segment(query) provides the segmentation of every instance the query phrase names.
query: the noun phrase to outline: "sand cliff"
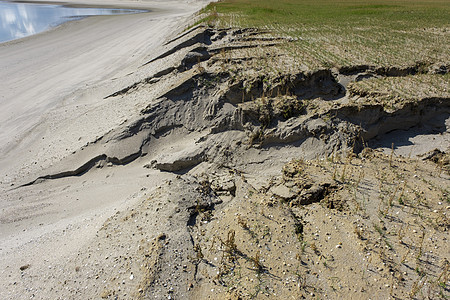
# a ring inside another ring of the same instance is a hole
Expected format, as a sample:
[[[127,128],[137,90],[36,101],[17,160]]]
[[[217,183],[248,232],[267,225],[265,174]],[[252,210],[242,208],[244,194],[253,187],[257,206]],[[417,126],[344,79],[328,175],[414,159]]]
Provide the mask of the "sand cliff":
[[[149,24],[148,37],[133,38],[125,48],[138,57],[128,61],[123,54],[103,54],[97,47],[89,59],[99,56],[97,63],[64,71],[57,69],[48,72],[66,82],[58,86],[52,77],[33,75],[33,85],[14,98],[6,95],[5,107],[14,107],[7,101],[31,101],[31,113],[3,110],[14,117],[5,118],[2,154],[2,210],[1,214],[2,298],[15,299],[26,297],[48,298],[191,299],[308,298],[359,298],[374,294],[377,299],[449,295],[439,283],[448,281],[448,220],[450,91],[419,90],[411,97],[384,95],[383,90],[365,89],[365,78],[393,80],[421,72],[424,81],[438,70],[448,70],[448,65],[399,67],[355,66],[351,68],[310,70],[297,68],[280,46],[291,43],[289,38],[250,28],[216,29],[201,25],[182,31],[188,17],[204,3],[187,4],[191,11],[163,9],[154,15],[121,17],[125,25]],[[107,31],[109,19],[80,21],[80,28],[91,22],[100,22],[99,28]],[[104,40],[120,41],[106,37],[97,41],[114,52],[115,47]],[[19,42],[2,46],[1,51],[17,46]],[[38,69],[47,64],[44,59],[32,67]],[[47,34],[64,35],[64,28]],[[276,71],[266,67],[270,63],[279,65]],[[175,29],[181,34],[167,39]],[[93,44],[99,36],[92,34]]]

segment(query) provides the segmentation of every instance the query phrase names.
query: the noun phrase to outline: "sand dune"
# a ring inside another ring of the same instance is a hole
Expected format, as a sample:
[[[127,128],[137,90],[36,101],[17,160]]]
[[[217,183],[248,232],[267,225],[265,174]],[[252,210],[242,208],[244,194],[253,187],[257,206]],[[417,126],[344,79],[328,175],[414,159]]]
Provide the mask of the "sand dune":
[[[46,33],[0,46],[1,101],[0,106],[0,245],[1,299],[39,298],[44,299],[239,299],[316,298],[364,298],[372,294],[383,300],[393,295],[403,299],[416,290],[424,269],[431,278],[428,293],[435,296],[442,292],[440,280],[448,274],[448,215],[450,105],[448,91],[429,92],[426,82],[435,75],[431,69],[421,76],[426,95],[419,90],[409,97],[396,97],[395,105],[384,105],[381,91],[358,87],[358,78],[402,79],[407,88],[414,83],[408,81],[416,66],[395,69],[395,76],[378,66],[354,66],[349,69],[300,69],[284,46],[295,40],[253,28],[213,28],[201,25],[185,30],[193,14],[207,1],[114,2],[110,5],[149,8],[151,13],[113,17],[96,17],[69,23]],[[392,139],[400,143],[391,151]],[[276,73],[266,65],[277,65]],[[105,4],[97,0],[89,5]]]

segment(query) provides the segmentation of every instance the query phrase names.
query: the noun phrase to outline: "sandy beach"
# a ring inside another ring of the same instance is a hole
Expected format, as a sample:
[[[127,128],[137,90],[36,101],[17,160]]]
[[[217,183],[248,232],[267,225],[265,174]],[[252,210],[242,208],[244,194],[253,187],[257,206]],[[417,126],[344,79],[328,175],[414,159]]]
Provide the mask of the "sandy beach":
[[[99,96],[115,90],[118,81],[123,85],[133,81],[140,66],[158,54],[161,46],[171,33],[183,30],[181,23],[201,7],[195,2],[184,4],[175,1],[129,4],[133,8],[148,8],[154,11],[149,13],[133,15],[98,17],[92,17],[78,21],[70,22],[44,33],[16,41],[1,44],[2,86],[1,139],[2,169],[6,169],[3,160],[11,149],[18,147],[16,141],[20,140],[22,145],[27,145],[24,136],[39,123],[41,118],[48,112],[62,106],[69,106],[75,102],[80,108],[83,103],[82,98]],[[112,4],[127,5],[126,1]],[[141,29],[148,26],[148,30]],[[38,135],[33,133],[35,139]]]
[[[0,148],[1,266],[2,274],[0,299],[20,299],[24,297],[23,290],[6,288],[11,282],[10,271],[27,260],[37,267],[45,261],[61,260],[62,256],[71,253],[89,238],[111,213],[136,199],[144,187],[150,189],[170,176],[158,175],[149,183],[147,176],[149,172],[140,166],[107,174],[95,175],[89,180],[76,177],[36,188],[15,190],[17,186],[48,172],[49,168],[71,169],[77,165],[61,163],[65,158],[133,116],[145,105],[146,99],[136,99],[131,104],[104,100],[106,96],[146,76],[155,69],[154,65],[141,66],[163,52],[165,43],[187,27],[195,12],[205,5],[207,1],[66,1],[65,4],[148,9],[152,12],[131,15],[90,17],[82,20],[69,22],[48,31],[32,36],[0,45],[0,121]],[[69,227],[74,229],[72,243],[53,244]],[[39,298],[51,297],[40,294]]]
[[[425,63],[412,61],[405,65],[362,64],[359,57],[340,66],[317,61],[311,48],[300,49],[302,38],[263,28],[218,26],[218,20],[238,20],[239,15],[218,15],[215,9],[203,15],[207,21],[196,26],[197,12],[211,1],[169,1],[69,0],[64,5],[148,9],[146,13],[111,16],[97,16],[69,22],[45,32],[0,45],[0,299],[359,299],[420,298],[426,292],[430,299],[448,295],[450,207],[450,92],[446,49],[433,61]],[[337,55],[353,55],[329,39],[323,53],[334,47]],[[420,30],[420,34],[449,38],[446,30]],[[265,15],[273,10],[254,10]]]

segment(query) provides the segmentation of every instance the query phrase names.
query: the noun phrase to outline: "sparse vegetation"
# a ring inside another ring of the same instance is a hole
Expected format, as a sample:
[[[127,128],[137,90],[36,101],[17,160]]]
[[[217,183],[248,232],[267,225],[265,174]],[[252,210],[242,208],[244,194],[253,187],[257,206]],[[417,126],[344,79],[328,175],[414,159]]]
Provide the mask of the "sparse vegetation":
[[[368,146],[375,138],[365,141],[361,136],[372,128],[363,127],[364,120],[373,116],[395,118],[397,113],[408,104],[414,108],[425,98],[449,98],[449,74],[436,74],[434,68],[448,59],[448,5],[440,1],[406,2],[381,0],[377,1],[283,0],[276,2],[249,0],[229,0],[211,4],[204,10],[207,26],[250,26],[259,29],[232,29],[214,32],[210,40],[222,34],[228,35],[221,47],[210,49],[212,59],[198,62],[192,71],[197,88],[193,93],[191,83],[179,86],[172,100],[167,90],[162,102],[181,115],[189,114],[192,119],[201,110],[201,119],[214,119],[198,131],[180,126],[180,135],[195,134],[195,147],[205,147],[200,162],[180,171],[154,199],[163,199],[157,205],[151,197],[137,209],[116,217],[103,226],[98,248],[107,240],[122,257],[107,256],[109,267],[117,262],[134,270],[132,274],[111,275],[113,284],[96,294],[104,298],[116,296],[126,280],[135,280],[138,284],[124,285],[130,290],[137,286],[136,299],[150,296],[150,287],[171,298],[173,291],[165,292],[163,283],[181,284],[185,294],[238,299],[290,298],[363,299],[370,295],[394,299],[417,298],[444,299],[449,297],[448,279],[449,185],[447,154],[443,152],[426,159],[397,156],[395,145],[389,142],[386,153]],[[125,246],[138,244],[138,258],[125,256]],[[90,269],[88,265],[76,262],[75,273],[80,276]],[[154,139],[161,141],[172,137],[169,131]],[[338,76],[351,77],[348,84],[340,83]],[[229,138],[228,130],[236,130],[237,139]],[[255,42],[243,48],[240,39]],[[368,76],[356,81],[361,72]],[[145,129],[153,128],[151,123],[145,123]],[[153,237],[156,227],[162,233]],[[298,67],[294,73],[285,70]],[[356,121],[345,121],[357,115]],[[247,30],[247,35],[234,34]],[[27,264],[21,271],[29,272]],[[179,71],[174,77],[189,71]]]
[[[303,0],[283,0],[275,2],[267,0],[228,0],[210,4],[204,11],[207,23],[220,27],[255,27],[278,34],[295,38],[295,42],[289,44],[289,50],[302,63],[312,66],[321,67],[362,65],[366,64],[380,66],[408,66],[421,62],[418,72],[425,70],[428,63],[446,62],[450,54],[448,45],[450,44],[448,15],[450,14],[450,8],[447,2],[442,0],[430,1],[419,0],[394,2],[385,0],[369,1],[343,1],[323,0],[319,1]]]

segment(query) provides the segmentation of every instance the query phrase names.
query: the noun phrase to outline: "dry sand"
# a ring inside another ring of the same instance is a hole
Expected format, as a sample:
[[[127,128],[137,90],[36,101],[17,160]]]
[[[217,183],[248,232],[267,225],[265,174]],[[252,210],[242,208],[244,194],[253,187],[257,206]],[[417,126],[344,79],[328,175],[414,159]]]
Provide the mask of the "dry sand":
[[[131,203],[140,194],[145,193],[143,187],[150,189],[171,175],[157,174],[150,182],[146,176],[151,172],[140,167],[115,169],[107,174],[89,175],[90,179],[77,177],[43,185],[38,188],[12,190],[18,185],[39,174],[41,170],[60,163],[62,159],[121,123],[137,112],[145,99],[138,99],[133,103],[123,103],[103,100],[105,96],[147,75],[154,66],[141,67],[144,63],[157,56],[164,50],[163,44],[185,28],[195,12],[205,5],[206,1],[84,1],[88,5],[150,9],[148,13],[114,16],[98,16],[66,23],[51,30],[32,36],[0,45],[0,184],[0,241],[1,299],[22,299],[26,296],[20,288],[14,292],[10,270],[17,270],[20,265],[29,263],[38,269],[47,260],[50,265],[62,255],[72,253],[93,235],[96,229],[112,212]],[[64,1],[71,4],[83,4],[83,1]],[[70,169],[75,166],[69,164],[60,167]],[[40,298],[46,298],[46,294],[35,294]],[[66,234],[71,234],[70,242],[65,238]]]
[[[437,148],[448,152],[450,131],[448,94],[427,98],[418,93],[389,110],[365,94],[349,94],[338,70],[299,71],[277,45],[291,41],[252,29],[213,29],[201,26],[183,32],[193,15],[207,1],[114,2],[110,5],[152,9],[151,13],[109,17],[93,17],[63,25],[46,33],[0,45],[2,81],[0,147],[0,299],[36,298],[41,299],[142,299],[203,299],[348,298],[359,299],[371,296],[376,299],[447,295],[448,265],[449,195],[450,185],[448,153],[436,151],[425,160],[416,156]],[[279,67],[277,74],[266,73],[268,60]],[[401,141],[394,154],[388,150],[391,140]],[[363,142],[387,152],[364,148]],[[105,4],[99,1],[88,5]]]

